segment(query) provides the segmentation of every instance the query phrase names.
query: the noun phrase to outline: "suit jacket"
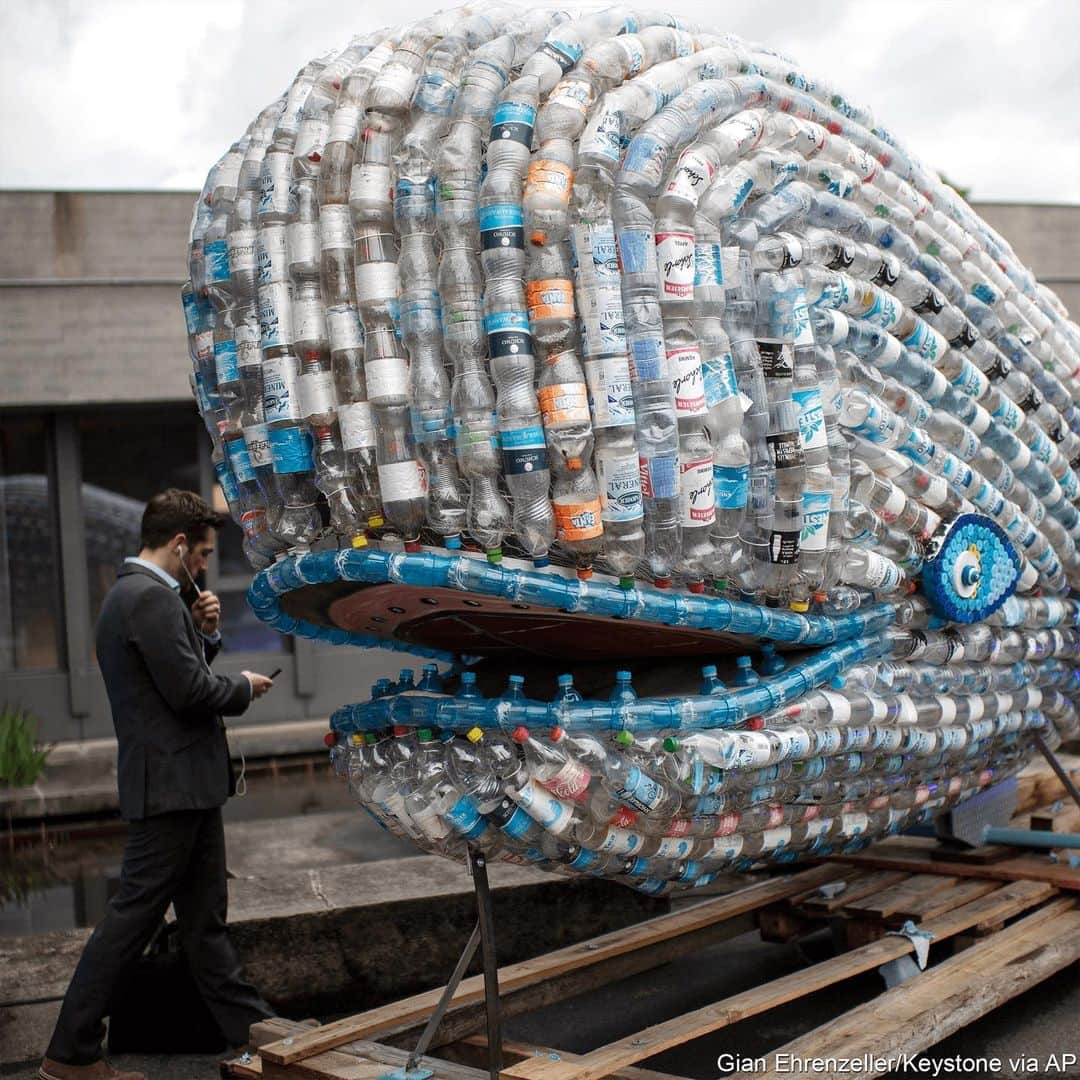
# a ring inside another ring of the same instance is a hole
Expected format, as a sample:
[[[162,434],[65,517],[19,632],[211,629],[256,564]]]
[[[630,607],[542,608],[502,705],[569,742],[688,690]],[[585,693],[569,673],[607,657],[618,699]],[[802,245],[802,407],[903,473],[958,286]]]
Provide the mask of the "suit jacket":
[[[105,598],[97,626],[96,651],[109,699],[118,742],[118,780],[121,817],[125,820],[140,819],[175,810],[206,809],[222,805],[236,790],[222,717],[242,714],[251,702],[251,687],[245,675],[215,675],[208,666],[219,648],[201,637],[181,596],[151,570],[129,562],[120,569],[116,582]]]

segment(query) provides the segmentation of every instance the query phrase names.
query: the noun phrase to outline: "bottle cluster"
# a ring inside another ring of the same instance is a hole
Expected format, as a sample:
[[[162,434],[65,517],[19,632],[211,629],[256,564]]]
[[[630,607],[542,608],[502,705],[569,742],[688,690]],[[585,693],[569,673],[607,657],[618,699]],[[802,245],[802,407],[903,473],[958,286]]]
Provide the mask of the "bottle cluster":
[[[1018,592],[1063,595],[1080,583],[1080,331],[995,232],[861,107],[775,53],[653,11],[613,8],[579,17],[493,5],[447,11],[408,26],[356,37],[343,51],[310,62],[211,169],[194,211],[184,302],[196,398],[212,440],[214,469],[255,568],[320,543],[473,551],[497,563],[504,554],[610,574],[628,589],[640,580],[800,611],[848,612],[869,595],[899,599],[911,590],[940,533],[964,513],[990,518],[1019,555]]]
[[[418,685],[410,668],[373,686],[371,702],[339,711],[328,739],[333,764],[364,808],[385,828],[443,856],[460,857],[467,843],[496,858],[559,872],[611,877],[653,895],[703,886],[721,872],[852,849],[924,822],[1026,764],[1036,731],[1054,743],[1080,730],[1080,714],[1063,693],[1077,681],[1077,668],[1059,659],[1033,665],[1019,635],[979,629],[967,642],[972,659],[964,662],[896,662],[850,667],[839,689],[821,690],[732,727],[657,730],[640,721],[650,703],[637,699],[630,672],[618,671],[609,701],[584,702],[570,675],[561,675],[553,702],[529,701],[522,676],[512,675],[500,696],[485,700],[471,671],[462,672],[450,694],[436,664],[425,665]],[[781,676],[787,661],[767,648],[755,672],[750,657],[740,657],[730,687],[720,681],[715,665],[705,665],[695,701],[703,705]],[[1047,655],[1076,656],[1076,643],[1042,634]],[[611,727],[588,731],[581,718],[608,711]]]

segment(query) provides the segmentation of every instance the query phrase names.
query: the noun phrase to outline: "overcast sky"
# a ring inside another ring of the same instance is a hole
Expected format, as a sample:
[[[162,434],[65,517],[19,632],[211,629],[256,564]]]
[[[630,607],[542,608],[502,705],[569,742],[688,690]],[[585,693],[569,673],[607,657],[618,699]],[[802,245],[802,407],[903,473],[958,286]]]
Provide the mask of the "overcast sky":
[[[419,18],[447,4],[410,0],[9,0],[0,36],[0,146],[0,188],[194,189],[200,186],[207,169],[254,115],[283,89],[305,60],[346,44],[353,33]],[[874,111],[876,116],[924,161],[982,200],[1080,203],[1080,0],[743,0],[656,0],[667,10],[778,48]]]

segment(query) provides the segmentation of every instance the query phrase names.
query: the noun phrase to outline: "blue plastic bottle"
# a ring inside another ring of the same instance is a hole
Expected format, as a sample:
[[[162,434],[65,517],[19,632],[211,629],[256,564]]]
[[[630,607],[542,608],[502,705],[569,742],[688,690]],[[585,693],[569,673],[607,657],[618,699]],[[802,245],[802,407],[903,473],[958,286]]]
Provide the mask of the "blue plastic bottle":
[[[733,679],[733,684],[740,687],[747,687],[757,685],[760,681],[759,677],[752,667],[751,657],[746,655],[738,657],[736,662],[738,670]]]

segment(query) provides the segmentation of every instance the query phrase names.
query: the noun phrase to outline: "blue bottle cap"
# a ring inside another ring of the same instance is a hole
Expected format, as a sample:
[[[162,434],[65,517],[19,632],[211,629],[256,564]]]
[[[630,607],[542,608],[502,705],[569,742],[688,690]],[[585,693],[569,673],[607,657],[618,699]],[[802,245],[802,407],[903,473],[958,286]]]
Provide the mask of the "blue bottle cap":
[[[560,687],[571,686],[573,682],[573,676],[570,674],[560,674],[557,678],[557,683]]]

